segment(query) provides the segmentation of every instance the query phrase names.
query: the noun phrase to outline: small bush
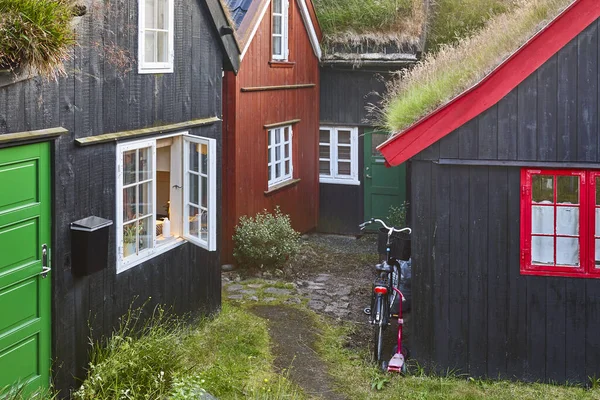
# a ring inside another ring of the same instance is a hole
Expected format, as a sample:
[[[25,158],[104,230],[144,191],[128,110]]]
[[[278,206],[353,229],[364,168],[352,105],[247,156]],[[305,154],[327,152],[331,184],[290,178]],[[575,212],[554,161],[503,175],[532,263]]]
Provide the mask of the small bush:
[[[241,216],[233,237],[235,246],[234,251],[234,256],[240,265],[247,267],[276,268],[280,266],[287,260],[298,252],[300,247],[299,240],[299,233],[292,228],[289,216],[282,214],[277,206],[273,215],[266,210],[253,217]]]
[[[70,25],[73,14],[73,5],[72,0],[0,0],[0,69],[8,69],[15,70],[30,67],[38,71],[42,75],[52,77],[65,73],[63,62],[69,55],[69,49],[75,42],[74,32]]]
[[[408,206],[408,202],[404,202],[398,206],[391,205],[389,208],[387,219],[387,223],[392,226],[401,228],[405,227],[407,223],[406,219]]]

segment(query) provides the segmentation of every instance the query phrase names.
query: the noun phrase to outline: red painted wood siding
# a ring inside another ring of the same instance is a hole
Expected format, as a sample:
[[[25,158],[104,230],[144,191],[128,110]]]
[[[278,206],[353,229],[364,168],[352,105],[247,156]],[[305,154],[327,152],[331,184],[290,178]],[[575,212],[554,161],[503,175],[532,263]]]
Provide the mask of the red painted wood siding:
[[[271,56],[271,9],[267,11],[244,57],[237,78],[231,73],[226,73],[224,90],[226,95],[234,98],[226,100],[223,168],[224,190],[223,230],[221,252],[223,262],[231,262],[233,247],[232,236],[240,215],[252,216],[264,209],[273,210],[278,204],[282,211],[290,215],[294,229],[305,232],[316,227],[319,208],[318,155],[319,107],[319,77],[318,60],[315,55],[296,2],[291,0],[289,10],[289,61],[295,64],[290,68],[274,68],[270,66]],[[299,119],[299,123],[293,125],[293,154],[294,178],[299,178],[301,182],[271,194],[264,194],[268,189],[267,162],[267,132],[264,125]],[[241,88],[254,87],[305,84],[315,84],[315,87],[309,88],[255,92],[241,92]]]

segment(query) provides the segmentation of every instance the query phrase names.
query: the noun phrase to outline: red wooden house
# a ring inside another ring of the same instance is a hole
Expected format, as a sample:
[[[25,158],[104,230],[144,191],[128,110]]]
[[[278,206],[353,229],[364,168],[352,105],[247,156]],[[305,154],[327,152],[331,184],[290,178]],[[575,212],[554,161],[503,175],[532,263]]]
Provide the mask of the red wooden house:
[[[222,262],[232,261],[234,227],[242,215],[252,216],[264,209],[272,210],[279,205],[283,213],[290,214],[294,229],[304,232],[317,226],[319,181],[318,160],[319,104],[319,66],[321,33],[312,2],[305,0],[227,0],[237,27],[237,34],[242,50],[242,62],[238,74],[225,72],[224,90],[223,193],[223,231]]]

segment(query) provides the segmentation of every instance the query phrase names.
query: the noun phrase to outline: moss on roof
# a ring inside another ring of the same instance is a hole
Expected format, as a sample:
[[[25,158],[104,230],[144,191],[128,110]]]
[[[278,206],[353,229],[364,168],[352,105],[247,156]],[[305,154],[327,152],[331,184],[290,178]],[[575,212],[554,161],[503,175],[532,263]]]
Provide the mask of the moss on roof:
[[[437,53],[428,55],[413,69],[399,73],[388,86],[389,91],[383,103],[382,122],[391,132],[399,132],[449,101],[477,83],[499,65],[545,26],[574,0],[519,0],[510,12],[495,16],[478,32],[459,41],[453,45],[443,45]]]

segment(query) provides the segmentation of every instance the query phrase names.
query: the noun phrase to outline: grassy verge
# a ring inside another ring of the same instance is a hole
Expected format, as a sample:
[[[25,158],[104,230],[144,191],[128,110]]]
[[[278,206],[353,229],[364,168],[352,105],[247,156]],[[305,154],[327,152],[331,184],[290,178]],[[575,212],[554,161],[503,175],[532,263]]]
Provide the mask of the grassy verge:
[[[135,326],[140,321],[138,312],[134,312],[125,318],[120,330],[103,344],[94,346],[88,377],[74,394],[74,399],[113,399],[117,398],[134,399],[186,399],[197,397],[205,390],[221,399],[303,399],[303,395],[287,378],[273,373],[269,338],[266,323],[235,306],[225,304],[217,318],[206,319],[191,327],[180,320],[169,317],[159,309],[151,320],[140,327]]]
[[[400,131],[474,85],[544,26],[544,23],[552,19],[573,0],[521,0],[517,6],[509,12],[495,16],[476,35],[464,38],[452,46],[444,46],[435,54],[430,54],[416,67],[408,72],[402,73],[389,87],[389,91],[384,100],[384,123],[392,133]]]
[[[537,399],[599,399],[600,393],[598,389],[589,390],[579,387],[558,386],[545,384],[533,384],[475,379],[453,375],[446,377],[428,375],[420,368],[413,365],[411,376],[403,376],[392,374],[384,374],[367,361],[369,349],[355,350],[344,345],[352,334],[352,328],[348,325],[331,324],[321,318],[317,318],[318,324],[323,334],[318,345],[320,354],[331,366],[330,371],[337,383],[338,387],[351,399],[432,399],[490,399],[494,400]]]

